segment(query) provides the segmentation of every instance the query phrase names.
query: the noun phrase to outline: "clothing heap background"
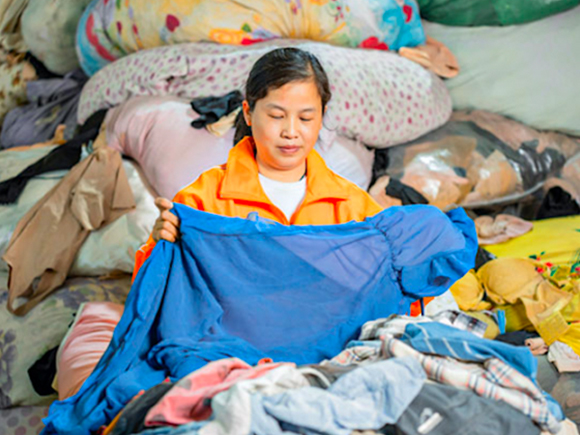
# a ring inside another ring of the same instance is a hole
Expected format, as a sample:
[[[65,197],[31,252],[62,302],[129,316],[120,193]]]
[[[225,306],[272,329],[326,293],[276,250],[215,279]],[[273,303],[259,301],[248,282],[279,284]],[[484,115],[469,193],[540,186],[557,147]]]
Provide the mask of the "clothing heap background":
[[[157,214],[153,199],[158,195],[170,198],[208,168],[224,163],[232,146],[233,129],[244,81],[255,59],[277,46],[298,46],[317,55],[328,73],[333,94],[316,149],[331,169],[368,191],[382,207],[431,203],[445,212],[460,204],[475,222],[480,244],[476,268],[435,299],[425,298],[425,320],[466,330],[488,347],[504,340],[518,354],[533,352],[537,371],[512,373],[514,360],[488,359],[453,364],[419,346],[411,320],[404,317],[380,321],[386,335],[364,335],[370,324],[325,363],[305,366],[284,362],[220,360],[201,369],[230,371],[226,378],[205,386],[194,415],[214,414],[212,423],[179,421],[180,427],[160,426],[150,434],[209,433],[250,433],[274,433],[279,430],[313,433],[353,433],[363,421],[381,433],[413,433],[432,424],[434,434],[476,426],[483,433],[537,433],[542,429],[554,432],[558,401],[567,417],[580,424],[580,330],[580,126],[580,89],[574,72],[580,70],[579,41],[580,6],[576,0],[522,2],[518,0],[460,2],[456,0],[361,2],[357,13],[336,7],[342,2],[286,1],[275,16],[262,13],[281,1],[225,2],[223,8],[190,20],[189,2],[180,2],[170,11],[146,2],[80,1],[2,0],[0,10],[0,257],[0,324],[0,433],[37,434],[50,403],[76,394],[104,354],[123,313],[137,249],[147,240]],[[161,383],[131,401],[107,433],[137,433],[148,427],[147,411],[166,393],[174,390],[174,381]],[[505,382],[526,382],[517,406],[505,407],[495,400],[505,396]],[[49,263],[57,272],[36,281],[36,299],[22,307],[28,283]],[[319,411],[338,416],[324,427],[308,403],[324,403]],[[74,191],[75,201],[60,214],[48,216],[48,211]],[[429,369],[453,372],[456,384],[446,385]],[[59,226],[52,241],[38,239],[34,233]],[[8,263],[21,290],[8,293]],[[333,34],[324,41],[307,31],[314,27]],[[576,433],[565,419],[560,433]],[[171,406],[159,415],[172,416],[177,408]],[[59,251],[63,234],[72,241]],[[59,380],[58,370],[75,370]],[[436,417],[425,420],[425,408]],[[89,195],[97,185],[98,196]]]

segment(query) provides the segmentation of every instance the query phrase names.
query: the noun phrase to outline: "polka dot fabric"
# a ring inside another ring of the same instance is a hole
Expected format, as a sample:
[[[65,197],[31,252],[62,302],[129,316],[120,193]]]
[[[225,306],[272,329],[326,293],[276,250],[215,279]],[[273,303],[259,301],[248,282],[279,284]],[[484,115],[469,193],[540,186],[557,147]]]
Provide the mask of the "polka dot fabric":
[[[21,435],[38,435],[42,430],[44,426],[42,419],[48,415],[48,407],[44,406],[40,406],[38,407],[25,407],[0,410],[0,434]]]
[[[281,40],[244,47],[206,43],[181,44],[141,51],[112,63],[94,75],[85,86],[81,96],[78,116],[81,123],[97,110],[115,106],[134,96],[155,96],[170,95],[188,99],[213,95],[222,95],[236,89],[242,90],[253,63],[265,53],[280,46],[295,46],[313,53],[318,57],[328,74],[333,95],[325,119],[325,126],[351,138],[358,139],[370,147],[384,148],[412,140],[444,124],[451,115],[451,100],[443,82],[433,74],[420,66],[391,52],[337,47],[321,43]]]

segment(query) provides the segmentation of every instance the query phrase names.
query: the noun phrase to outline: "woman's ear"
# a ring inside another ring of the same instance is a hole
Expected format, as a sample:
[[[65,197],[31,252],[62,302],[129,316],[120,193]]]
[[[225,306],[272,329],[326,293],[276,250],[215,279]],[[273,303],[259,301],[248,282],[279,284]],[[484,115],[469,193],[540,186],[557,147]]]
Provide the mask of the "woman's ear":
[[[242,104],[242,108],[243,114],[245,121],[248,126],[251,126],[251,113],[249,103],[246,101],[248,100],[244,100]]]

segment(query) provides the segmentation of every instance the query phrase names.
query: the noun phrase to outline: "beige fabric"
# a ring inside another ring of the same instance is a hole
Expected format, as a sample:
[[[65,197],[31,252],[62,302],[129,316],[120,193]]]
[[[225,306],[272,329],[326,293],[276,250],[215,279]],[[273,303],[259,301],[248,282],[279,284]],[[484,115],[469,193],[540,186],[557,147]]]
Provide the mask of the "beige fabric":
[[[399,50],[399,54],[404,57],[421,65],[427,69],[432,71],[439,76],[446,78],[452,78],[458,75],[460,69],[456,58],[450,50],[442,43],[431,37],[427,36],[425,44],[412,48],[404,47]]]
[[[578,309],[577,299],[578,295],[575,290],[575,286],[570,285],[560,288],[537,271],[537,264],[529,259],[504,257],[490,261],[480,268],[477,273],[471,272],[458,281],[450,289],[460,308],[466,310],[481,310],[487,302],[483,300],[485,296],[497,306],[505,311],[509,330],[519,330],[532,325],[548,346],[564,336],[570,327],[568,322],[576,320],[575,316]],[[513,328],[514,324],[518,324],[517,328]]]
[[[390,181],[390,177],[387,175],[379,178],[371,188],[370,187],[369,193],[373,198],[381,207],[385,209],[394,206],[402,206],[402,202],[399,198],[394,198],[386,194],[386,188]]]
[[[21,17],[28,4],[28,0],[0,0],[0,46],[8,50],[13,50],[22,53],[26,52],[27,48],[22,38],[21,29]]]
[[[10,267],[8,309],[16,315],[24,315],[44,298],[63,283],[78,251],[89,233],[112,222],[135,207],[133,195],[122,165],[122,160],[118,152],[107,147],[100,147],[78,164],[21,219],[14,232],[3,259]],[[21,296],[28,300],[16,308],[15,301]]]
[[[501,243],[524,234],[532,230],[534,224],[518,217],[500,214],[494,218],[490,216],[481,216],[475,219],[475,224],[478,236],[479,245],[482,246]]]
[[[31,149],[57,145],[62,145],[67,142],[64,138],[64,133],[66,128],[66,124],[61,124],[57,126],[54,137],[45,142],[38,143],[31,145],[25,145],[13,147],[3,150],[6,152],[13,152],[29,150]]]
[[[241,107],[221,118],[216,122],[212,124],[207,125],[206,128],[209,132],[218,137],[222,137],[226,134],[233,128],[238,114],[241,110]]]

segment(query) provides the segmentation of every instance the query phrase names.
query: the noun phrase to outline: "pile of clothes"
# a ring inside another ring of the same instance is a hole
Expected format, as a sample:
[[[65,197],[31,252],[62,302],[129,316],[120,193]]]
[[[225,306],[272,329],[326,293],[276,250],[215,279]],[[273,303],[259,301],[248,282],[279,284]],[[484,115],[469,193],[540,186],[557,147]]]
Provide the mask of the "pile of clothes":
[[[580,424],[580,230],[580,139],[577,80],[578,60],[578,1],[460,0],[319,1],[293,0],[162,2],[4,0],[0,4],[0,376],[0,433],[36,434],[46,425],[45,433],[161,434],[212,433],[336,433],[433,434],[459,432],[469,424],[474,433],[577,433],[567,417]],[[162,243],[135,284],[130,279],[136,251],[146,241],[158,214],[154,197],[171,198],[208,168],[224,163],[233,145],[233,124],[243,100],[243,85],[254,62],[269,50],[292,45],[317,55],[328,75],[333,95],[315,148],[332,170],[368,191],[386,211],[367,221],[334,229],[286,228],[251,217],[245,220],[208,216],[177,206],[187,240],[178,246]],[[268,263],[295,264],[272,281]],[[263,272],[263,287],[248,281],[247,267]],[[254,258],[244,267],[227,259]],[[225,241],[226,231],[238,231]]]

